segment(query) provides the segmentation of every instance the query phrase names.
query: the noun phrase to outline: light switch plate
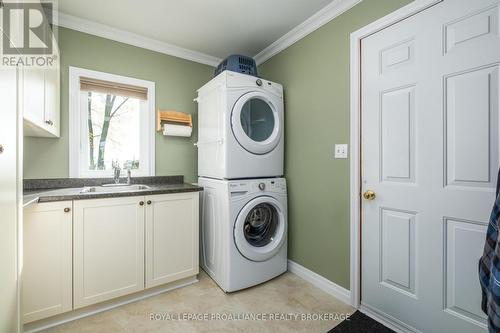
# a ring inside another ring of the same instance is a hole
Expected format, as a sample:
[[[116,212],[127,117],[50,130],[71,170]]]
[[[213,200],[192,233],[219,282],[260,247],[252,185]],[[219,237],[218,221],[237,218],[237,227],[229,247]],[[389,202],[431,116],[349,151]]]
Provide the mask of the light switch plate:
[[[348,157],[348,144],[335,144],[335,158],[340,159],[347,159]]]

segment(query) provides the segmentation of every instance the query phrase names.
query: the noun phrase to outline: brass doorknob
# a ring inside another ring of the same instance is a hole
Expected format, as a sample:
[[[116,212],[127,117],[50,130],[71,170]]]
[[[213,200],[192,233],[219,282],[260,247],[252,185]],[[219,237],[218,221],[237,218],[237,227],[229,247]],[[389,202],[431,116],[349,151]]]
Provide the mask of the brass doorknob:
[[[363,193],[363,195],[364,199],[369,200],[374,200],[376,196],[375,192],[371,190],[367,190],[367,191]]]

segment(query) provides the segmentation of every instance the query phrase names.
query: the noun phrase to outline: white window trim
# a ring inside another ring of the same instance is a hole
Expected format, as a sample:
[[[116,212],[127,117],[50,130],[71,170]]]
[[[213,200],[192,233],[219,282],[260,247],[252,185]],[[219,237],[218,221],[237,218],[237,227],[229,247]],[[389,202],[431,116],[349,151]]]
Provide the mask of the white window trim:
[[[90,177],[94,178],[105,177],[110,177],[113,172],[105,173],[98,173],[94,174],[80,169],[82,153],[81,132],[82,127],[80,109],[80,77],[84,77],[138,86],[147,88],[148,92],[147,98],[148,110],[147,132],[148,138],[148,154],[146,161],[148,164],[144,173],[139,174],[136,176],[155,176],[155,170],[155,82],[149,81],[86,69],[69,66],[69,176],[72,178],[83,178]]]

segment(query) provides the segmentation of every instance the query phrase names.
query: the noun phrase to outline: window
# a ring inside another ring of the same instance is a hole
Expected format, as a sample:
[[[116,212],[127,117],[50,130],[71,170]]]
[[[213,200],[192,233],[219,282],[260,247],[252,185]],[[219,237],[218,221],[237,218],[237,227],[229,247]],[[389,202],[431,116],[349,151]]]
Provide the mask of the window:
[[[154,176],[154,154],[155,86],[154,82],[147,81],[105,73],[70,67],[70,177],[111,177],[115,166],[125,169],[131,169],[134,176]]]

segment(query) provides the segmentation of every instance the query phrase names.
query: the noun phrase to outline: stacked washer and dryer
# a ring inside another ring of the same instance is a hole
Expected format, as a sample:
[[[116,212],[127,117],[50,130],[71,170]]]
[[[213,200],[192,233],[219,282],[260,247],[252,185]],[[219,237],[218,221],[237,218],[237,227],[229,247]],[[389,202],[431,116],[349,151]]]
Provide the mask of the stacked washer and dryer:
[[[249,75],[228,71],[224,71],[198,90],[198,184],[204,187],[202,206],[201,266],[226,293],[250,287],[269,280],[287,271],[287,198],[286,181],[283,177],[284,133],[283,89],[281,85]]]

